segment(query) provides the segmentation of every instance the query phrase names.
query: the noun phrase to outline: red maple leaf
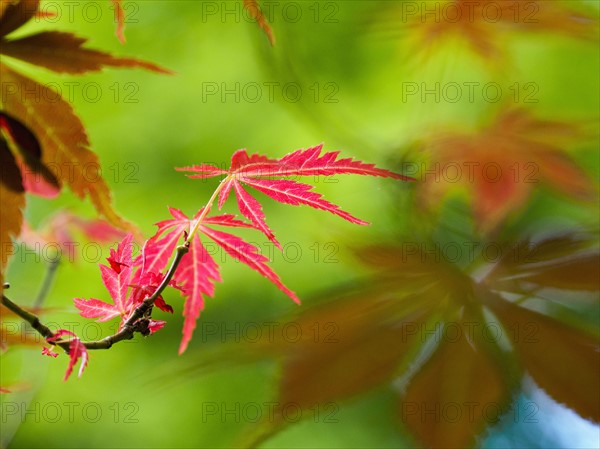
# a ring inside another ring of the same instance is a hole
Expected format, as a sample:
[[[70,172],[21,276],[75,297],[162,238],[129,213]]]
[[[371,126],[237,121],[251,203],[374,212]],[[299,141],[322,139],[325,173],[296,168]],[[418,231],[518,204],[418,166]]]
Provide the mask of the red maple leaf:
[[[98,318],[98,321],[106,321],[120,315],[122,319],[121,326],[127,320],[134,307],[133,302],[129,296],[129,286],[131,279],[133,266],[132,251],[132,235],[128,234],[125,238],[118,246],[116,251],[111,249],[110,255],[107,259],[109,266],[105,265],[100,265],[101,275],[105,286],[109,292],[115,304],[109,304],[94,298],[87,300],[76,298],[74,300],[75,304],[81,311],[81,316],[88,318]]]
[[[369,223],[355,217],[322,198],[321,194],[311,191],[313,186],[285,178],[300,176],[329,176],[343,174],[353,174],[392,178],[407,181],[415,179],[376,167],[372,164],[368,164],[348,158],[338,159],[339,151],[327,152],[321,155],[322,145],[310,148],[297,150],[279,159],[272,159],[256,154],[248,155],[245,149],[238,150],[232,157],[230,170],[226,171],[216,166],[205,164],[181,168],[177,170],[193,173],[189,177],[202,179],[227,174],[220,187],[218,206],[222,208],[233,186],[236,195],[240,212],[273,242],[278,248],[282,247],[266,224],[260,203],[244,189],[243,184],[250,186],[281,203],[295,205],[305,205],[330,212],[356,224],[365,225]]]
[[[73,337],[70,341],[69,352],[70,361],[65,374],[64,381],[68,379],[74,367],[79,359],[81,358],[80,369],[79,367],[78,376],[80,378],[88,362],[88,353],[86,347],[74,333],[68,330],[60,329],[52,337],[46,338],[49,343],[55,342],[62,339],[63,336],[67,335]],[[48,354],[49,350],[44,353]]]
[[[147,269],[149,265],[141,266],[142,258],[138,257],[134,259],[132,253],[133,237],[129,233],[118,246],[116,250],[111,249],[110,255],[107,259],[109,265],[100,265],[102,279],[113,300],[114,304],[110,304],[100,300],[92,298],[87,300],[74,297],[74,304],[81,310],[80,315],[87,318],[97,318],[100,322],[121,316],[121,327],[127,322],[137,307],[148,297],[154,294],[163,280],[164,276],[158,273]],[[173,313],[172,307],[165,302],[160,294],[154,301],[154,305],[165,312]],[[166,325],[164,321],[148,320],[148,329],[152,334]],[[182,290],[175,280],[170,280],[169,285]]]

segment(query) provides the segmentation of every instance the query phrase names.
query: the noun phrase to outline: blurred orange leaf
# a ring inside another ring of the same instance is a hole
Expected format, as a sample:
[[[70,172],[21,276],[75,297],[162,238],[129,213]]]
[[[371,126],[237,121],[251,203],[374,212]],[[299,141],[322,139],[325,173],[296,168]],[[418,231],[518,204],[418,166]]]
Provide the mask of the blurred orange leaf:
[[[249,13],[252,18],[264,32],[268,39],[271,45],[275,45],[275,37],[267,19],[262,12],[259,5],[257,0],[243,0],[244,7]]]
[[[500,67],[505,61],[506,38],[515,32],[562,35],[591,42],[596,42],[598,28],[597,13],[590,8],[572,1],[522,0],[503,1],[485,0],[475,2],[468,0],[448,0],[429,3],[394,4],[391,16],[403,23],[408,23],[409,35],[418,49],[425,54],[430,53],[445,40],[455,36],[466,42],[475,53],[488,63]]]
[[[474,215],[482,231],[489,232],[496,229],[509,214],[522,208],[537,185],[542,183],[578,200],[589,201],[597,199],[597,190],[588,176],[563,149],[566,142],[582,135],[576,125],[557,121],[536,119],[525,109],[509,109],[501,112],[490,125],[470,134],[458,133],[445,133],[434,136],[425,144],[432,166],[417,187],[422,203],[429,207],[440,204],[442,197],[457,186],[465,187],[472,194]]]
[[[4,273],[9,257],[13,254],[12,239],[17,237],[20,231],[23,220],[23,215],[22,211],[25,206],[25,193],[22,182],[20,171],[5,139],[0,135],[0,165],[1,169],[0,186],[0,195],[2,202],[0,210],[0,295],[3,291]]]
[[[114,11],[114,15],[116,24],[116,28],[115,33],[121,43],[124,44],[126,43],[126,40],[124,32],[125,26],[125,12],[122,4],[122,0],[112,0]]]

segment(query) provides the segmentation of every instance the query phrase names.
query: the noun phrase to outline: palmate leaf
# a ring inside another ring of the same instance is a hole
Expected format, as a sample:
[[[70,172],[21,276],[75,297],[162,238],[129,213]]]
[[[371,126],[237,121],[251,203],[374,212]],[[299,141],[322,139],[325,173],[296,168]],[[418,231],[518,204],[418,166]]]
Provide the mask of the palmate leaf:
[[[8,83],[16,89],[15,95],[4,95],[2,108],[7,113],[16,118],[35,134],[42,147],[42,163],[49,169],[60,184],[66,183],[79,198],[89,196],[97,211],[116,227],[126,229],[131,227],[113,209],[110,199],[110,192],[107,184],[100,176],[92,178],[94,182],[90,182],[90,176],[85,174],[84,170],[100,166],[97,156],[89,148],[90,144],[83,125],[67,102],[59,98],[49,88],[21,75],[5,66],[0,64],[0,73],[2,77],[2,83]],[[40,92],[40,98],[33,98],[24,94],[25,91]],[[52,102],[48,99],[58,100]]]
[[[342,210],[336,205],[322,199],[321,195],[311,191],[313,186],[284,178],[304,176],[328,176],[350,174],[390,178],[406,181],[415,179],[348,158],[338,159],[339,151],[322,153],[323,144],[314,147],[295,151],[279,159],[273,159],[257,154],[249,155],[245,149],[237,150],[232,157],[230,169],[227,171],[213,165],[204,164],[176,169],[188,173],[187,177],[201,179],[226,175],[220,187],[218,203],[220,209],[224,204],[232,188],[236,195],[240,212],[259,230],[281,250],[280,244],[267,224],[260,203],[243,188],[244,184],[254,188],[278,202],[293,205],[305,205],[332,213],[354,224],[366,225],[367,223]]]
[[[79,256],[74,249],[78,244],[79,238],[101,244],[112,243],[125,237],[125,233],[103,220],[95,219],[84,219],[67,210],[60,210],[47,218],[43,222],[37,229],[31,229],[27,222],[24,222],[18,240],[24,242],[28,247],[36,249],[43,248],[49,244],[59,246],[59,254],[66,255],[68,262],[75,262]]]

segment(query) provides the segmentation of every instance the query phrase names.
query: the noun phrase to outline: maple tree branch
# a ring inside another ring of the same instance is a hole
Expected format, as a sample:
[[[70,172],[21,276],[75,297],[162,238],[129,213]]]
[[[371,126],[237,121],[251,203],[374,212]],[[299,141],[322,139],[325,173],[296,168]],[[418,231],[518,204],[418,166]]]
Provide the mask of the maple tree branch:
[[[3,294],[2,297],[1,304],[28,323],[32,326],[32,328],[42,335],[46,339],[54,336],[54,333],[40,321],[38,316],[23,309],[15,303],[13,302]],[[55,344],[61,347],[68,352],[70,342],[56,342]]]
[[[82,342],[86,348],[91,350],[102,349],[109,349],[116,343],[120,341],[132,339],[135,333],[138,332],[147,335],[148,330],[146,320],[139,321],[140,319],[149,318],[149,314],[155,301],[169,284],[182,258],[189,250],[189,243],[186,242],[176,248],[176,252],[170,267],[164,278],[153,294],[145,299],[134,311],[131,316],[123,326],[119,332],[96,341]],[[38,316],[23,309],[3,295],[1,303],[10,310],[27,322],[39,333],[47,340],[55,335],[48,327],[41,323]],[[51,341],[47,343],[59,346],[68,352],[70,345],[70,341]]]

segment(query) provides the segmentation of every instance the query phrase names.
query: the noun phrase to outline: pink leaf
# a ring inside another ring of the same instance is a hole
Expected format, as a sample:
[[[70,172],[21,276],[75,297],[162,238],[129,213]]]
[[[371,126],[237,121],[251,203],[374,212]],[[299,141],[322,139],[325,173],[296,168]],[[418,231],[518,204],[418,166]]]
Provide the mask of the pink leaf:
[[[74,333],[70,331],[64,329],[60,329],[55,332],[53,336],[46,339],[49,342],[55,342],[61,339],[65,335],[73,337],[77,337],[78,336]]]
[[[76,337],[71,340],[69,350],[69,354],[70,360],[65,374],[64,381],[68,379],[71,373],[79,358],[81,359],[80,367],[78,373],[78,377],[81,377],[84,370],[88,363],[88,354],[87,350],[84,345],[79,338]]]
[[[54,358],[58,357],[59,354],[52,351],[53,348],[42,347],[42,355],[45,355],[50,356]]]
[[[137,283],[139,284],[132,284],[133,289],[132,294],[132,301],[133,307],[137,307],[140,304],[147,298],[154,294],[164,279],[164,275],[153,272],[141,272],[141,270],[136,273]],[[173,313],[172,307],[166,303],[160,294],[156,299],[154,303],[158,308],[166,312]],[[172,279],[168,284],[168,285],[178,289],[183,292],[183,288],[180,286]]]
[[[369,223],[361,220],[342,210],[336,205],[322,199],[322,195],[318,193],[309,191],[314,187],[309,185],[289,180],[278,180],[254,179],[244,178],[243,182],[251,186],[277,201],[285,204],[296,205],[304,204],[314,208],[324,210],[339,216],[350,222],[361,225],[366,225]]]
[[[157,297],[154,303],[154,305],[164,312],[173,313],[173,309],[170,305],[166,303],[162,297],[163,296],[158,296],[160,297]]]
[[[131,278],[133,262],[132,259],[132,235],[128,234],[118,246],[116,251],[111,250],[111,254],[108,260],[111,266],[100,265],[100,268],[103,281],[115,304],[118,310],[124,318],[128,311],[128,290]]]
[[[148,240],[143,246],[141,259],[142,273],[153,272],[161,272],[168,264],[172,256],[179,241],[181,240],[183,233],[189,231],[190,225],[190,221],[188,217],[179,210],[174,208],[168,208],[174,219],[166,220],[156,223],[158,229],[155,235]],[[166,234],[161,238],[164,233]]]
[[[180,354],[184,352],[190,340],[196,325],[196,321],[204,306],[203,295],[214,296],[214,281],[221,281],[218,265],[203,246],[197,233],[192,240],[188,253],[183,256],[179,266],[175,273],[174,278],[178,284],[182,286],[187,297],[183,314],[185,318],[183,329],[183,336],[179,350]]]
[[[216,216],[210,217],[206,217],[203,221],[204,224],[211,224],[231,227],[235,227],[254,228],[255,226],[246,222],[239,220],[235,219],[235,215],[229,214],[223,214]]]
[[[247,242],[237,236],[201,226],[200,230],[212,239],[230,255],[237,260],[244,263],[268,279],[278,287],[283,292],[291,298],[298,304],[300,301],[296,294],[285,286],[281,281],[277,274],[272,271],[266,264],[269,259],[259,253],[259,249]]]
[[[222,175],[229,172],[213,165],[207,164],[200,164],[187,167],[176,168],[177,171],[192,172],[198,174],[192,175],[187,175],[188,177],[193,178],[200,178],[202,179]]]
[[[100,322],[109,320],[122,314],[121,311],[115,306],[93,298],[88,300],[77,298],[73,299],[76,307],[81,311],[80,316],[87,318],[97,318]]]
[[[253,223],[254,223],[257,229],[258,229],[266,235],[268,239],[274,243],[276,247],[282,250],[280,243],[278,242],[270,228],[267,225],[265,221],[265,216],[262,210],[262,207],[259,202],[246,192],[240,183],[236,181],[234,187],[240,212]]]
[[[218,206],[219,210],[222,208],[230,193],[234,180],[230,179],[226,181],[224,186],[219,193],[218,200]]]
[[[88,362],[88,353],[86,347],[74,333],[67,330],[61,329],[55,332],[53,336],[46,339],[49,343],[58,341],[64,336],[69,336],[74,337],[70,340],[69,353],[70,360],[63,380],[66,381],[69,377],[77,361],[81,358],[80,368],[78,374],[80,378]]]
[[[165,326],[166,322],[165,321],[155,320],[149,320],[148,329],[150,331],[150,335],[161,329]]]
[[[337,159],[340,151],[328,152],[321,156],[322,144],[305,150],[301,149],[291,153],[278,160],[267,159],[254,155],[248,156],[245,150],[240,150],[233,155],[231,171],[246,177],[273,177],[298,176],[313,176],[318,175],[329,176],[337,174],[354,174],[390,178],[408,181],[414,180],[413,178],[383,169],[376,168],[374,164],[368,164],[349,158]]]

